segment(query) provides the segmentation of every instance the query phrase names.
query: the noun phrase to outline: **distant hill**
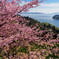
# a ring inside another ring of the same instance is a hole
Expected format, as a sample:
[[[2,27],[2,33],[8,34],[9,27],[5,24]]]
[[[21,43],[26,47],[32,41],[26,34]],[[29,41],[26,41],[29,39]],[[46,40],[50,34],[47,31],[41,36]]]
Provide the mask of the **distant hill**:
[[[44,13],[36,12],[21,12],[24,14],[42,14]]]
[[[58,19],[59,21],[59,12],[52,13],[53,15],[52,19],[53,18],[54,19]]]
[[[58,19],[59,21],[59,15],[55,15],[54,14],[53,19]]]

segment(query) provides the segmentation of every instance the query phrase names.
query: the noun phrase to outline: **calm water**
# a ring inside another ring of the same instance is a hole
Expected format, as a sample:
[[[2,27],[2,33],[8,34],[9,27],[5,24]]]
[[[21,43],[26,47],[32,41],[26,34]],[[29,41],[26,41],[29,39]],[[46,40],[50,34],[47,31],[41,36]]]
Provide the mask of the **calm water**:
[[[28,16],[37,20],[41,22],[46,22],[51,24],[57,27],[59,27],[59,20],[55,20],[51,17],[53,17],[53,14],[20,14],[23,16]]]

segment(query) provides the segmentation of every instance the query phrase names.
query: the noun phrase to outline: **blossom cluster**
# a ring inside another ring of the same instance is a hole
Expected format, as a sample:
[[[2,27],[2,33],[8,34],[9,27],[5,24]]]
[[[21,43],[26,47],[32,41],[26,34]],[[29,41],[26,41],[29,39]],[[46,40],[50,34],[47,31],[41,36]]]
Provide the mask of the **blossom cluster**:
[[[44,59],[48,57],[48,59],[50,55],[51,58],[49,59],[52,59],[53,55],[54,56],[57,58],[59,58],[58,55],[59,57],[58,51],[59,53],[58,45],[59,47],[59,38],[58,38],[59,36],[55,37],[56,36],[54,32],[46,29],[45,30],[41,30],[40,23],[36,22],[38,23],[35,23],[35,25],[31,24],[31,21],[19,15],[16,14],[19,13],[23,11],[27,11],[30,7],[31,8],[38,6],[38,3],[41,3],[42,1],[39,2],[38,0],[34,0],[30,2],[29,3],[22,6],[18,6],[20,5],[18,4],[22,2],[19,0],[11,0],[13,1],[5,0],[0,0],[0,59],[12,59],[10,58],[15,59]],[[55,56],[54,54],[55,52]],[[29,25],[30,24],[32,25]]]

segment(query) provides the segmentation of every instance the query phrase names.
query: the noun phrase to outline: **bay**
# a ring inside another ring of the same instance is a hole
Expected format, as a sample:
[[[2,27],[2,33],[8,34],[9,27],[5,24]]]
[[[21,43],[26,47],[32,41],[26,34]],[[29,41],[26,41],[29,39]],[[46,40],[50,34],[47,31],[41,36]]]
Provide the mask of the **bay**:
[[[59,20],[58,20],[51,18],[55,15],[53,14],[21,14],[21,16],[27,16],[32,18],[41,22],[44,22],[49,23],[57,27],[59,27]]]

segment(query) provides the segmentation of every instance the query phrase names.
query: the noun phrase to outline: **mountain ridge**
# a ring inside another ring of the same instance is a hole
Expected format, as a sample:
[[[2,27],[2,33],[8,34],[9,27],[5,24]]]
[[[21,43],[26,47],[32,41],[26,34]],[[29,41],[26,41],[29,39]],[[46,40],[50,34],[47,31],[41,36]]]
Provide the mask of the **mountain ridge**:
[[[21,12],[24,14],[42,14],[44,13],[38,12]]]

